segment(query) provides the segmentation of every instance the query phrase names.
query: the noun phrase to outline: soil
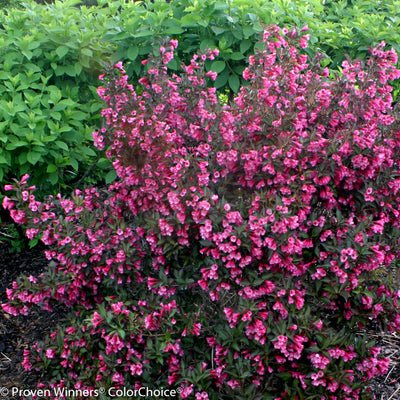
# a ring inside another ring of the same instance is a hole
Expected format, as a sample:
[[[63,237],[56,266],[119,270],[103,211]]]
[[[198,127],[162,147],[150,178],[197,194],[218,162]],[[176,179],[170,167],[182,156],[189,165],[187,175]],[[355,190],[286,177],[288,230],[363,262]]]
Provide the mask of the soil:
[[[0,309],[0,399],[17,400],[21,397],[2,396],[2,388],[10,388],[15,387],[33,390],[45,377],[41,373],[25,371],[21,364],[23,357],[23,351],[32,347],[35,342],[42,339],[55,329],[62,315],[61,310],[56,310],[51,313],[39,310],[32,310],[29,316],[10,316]],[[6,302],[6,288],[10,286],[21,274],[38,276],[46,266],[47,261],[43,253],[43,249],[38,247],[19,253],[9,253],[9,244],[0,242],[0,303]],[[388,374],[377,378],[370,384],[377,400],[400,400],[400,333],[390,335],[383,332],[371,332],[370,334],[383,349],[384,355],[391,358],[391,362]]]

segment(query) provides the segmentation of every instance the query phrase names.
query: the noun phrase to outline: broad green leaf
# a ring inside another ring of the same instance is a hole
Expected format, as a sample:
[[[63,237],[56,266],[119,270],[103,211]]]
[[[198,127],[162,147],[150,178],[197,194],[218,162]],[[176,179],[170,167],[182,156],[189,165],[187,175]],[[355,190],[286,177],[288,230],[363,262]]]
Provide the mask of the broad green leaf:
[[[73,168],[76,171],[80,170],[79,169],[79,164],[77,160],[73,158],[70,158],[69,163]]]
[[[211,65],[211,70],[217,73],[220,73],[225,69],[226,65],[225,61],[214,61]]]
[[[41,153],[40,153],[33,151],[29,151],[26,156],[27,160],[30,164],[34,165],[39,161],[41,157]]]
[[[11,142],[6,146],[6,150],[15,150],[15,149],[20,147],[27,146],[28,144],[26,141],[16,140]]]
[[[220,74],[218,76],[214,84],[217,89],[221,88],[221,87],[225,86],[228,81],[229,73],[227,69]]]
[[[244,53],[252,46],[253,42],[249,40],[242,40],[240,43],[240,52],[243,53]]]
[[[176,58],[172,59],[168,64],[168,68],[171,70],[174,70],[175,71],[179,70],[179,67],[178,62]]]
[[[64,70],[66,74],[72,77],[74,77],[76,76],[76,72],[75,67],[74,65],[69,65],[65,67],[64,66]],[[83,66],[85,66],[83,60],[81,60]],[[86,67],[89,67],[89,65],[86,65]]]
[[[225,32],[226,30],[227,29],[216,26],[212,26],[211,29],[217,36]]]
[[[75,119],[80,121],[85,119],[87,116],[87,114],[80,111],[74,111],[71,113],[71,117]]]
[[[174,27],[171,27],[164,30],[163,33],[167,34],[168,35],[179,35],[186,31],[180,27],[178,26]]]
[[[83,154],[87,156],[92,157],[96,156],[96,152],[91,148],[87,147],[83,147],[80,149]]]
[[[93,51],[89,49],[85,48],[83,48],[82,50],[81,48],[81,53],[89,57],[92,57],[93,55]]]
[[[76,75],[79,76],[81,74],[82,70],[82,65],[78,62],[76,63],[75,63],[74,67]]]
[[[58,183],[59,179],[59,177],[58,172],[54,172],[49,175],[49,180],[52,185],[56,185]]]
[[[58,147],[64,150],[68,151],[69,149],[68,145],[65,143],[61,141],[58,140],[54,142],[57,146]]]
[[[233,92],[237,93],[239,89],[240,85],[240,81],[239,77],[235,74],[233,74],[229,76],[228,81],[230,87],[233,91]]]
[[[57,166],[53,164],[49,164],[47,167],[46,172],[51,173],[55,172],[56,170],[57,172]]]
[[[67,54],[69,50],[67,46],[62,45],[60,46],[56,49],[56,53],[61,60],[66,54]]]
[[[137,38],[151,36],[155,35],[154,34],[154,32],[152,30],[148,29],[144,30],[142,30],[137,32],[132,35],[133,36]]]
[[[234,52],[227,56],[232,60],[235,60],[236,61],[244,59],[246,57],[240,52]]]
[[[194,27],[198,25],[199,24],[199,20],[201,20],[201,17],[192,14],[188,14],[181,18],[181,26],[186,27]]]
[[[200,50],[204,51],[205,50],[209,49],[214,50],[216,47],[214,40],[212,39],[206,38],[208,39],[203,39],[200,44]]]
[[[252,26],[249,26],[247,25],[243,27],[243,32],[245,36],[245,37],[249,37],[253,35],[255,32],[255,31]]]
[[[137,46],[135,45],[131,45],[133,46],[130,46],[127,53],[128,57],[131,61],[134,61],[137,57],[139,53],[139,50]]]
[[[105,178],[105,182],[107,185],[113,182],[117,177],[116,171],[114,169],[110,171],[109,171],[106,176]]]
[[[0,132],[3,132],[4,130],[7,126],[9,122],[7,121],[2,121],[4,122],[0,122]],[[1,137],[0,139],[1,141]]]

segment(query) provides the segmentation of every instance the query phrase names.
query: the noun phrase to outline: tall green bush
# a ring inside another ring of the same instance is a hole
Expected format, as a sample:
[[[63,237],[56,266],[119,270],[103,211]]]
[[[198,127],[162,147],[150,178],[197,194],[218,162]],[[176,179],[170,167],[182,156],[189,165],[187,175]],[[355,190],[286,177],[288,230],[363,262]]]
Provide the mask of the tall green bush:
[[[104,21],[105,15],[94,13],[85,8],[75,9],[76,1],[67,1],[48,6],[37,5],[33,2],[24,4],[24,8],[0,12],[0,181],[14,175],[21,175],[29,172],[33,177],[33,182],[44,189],[55,188],[62,189],[72,180],[82,174],[96,153],[90,148],[91,132],[100,122],[99,110],[101,105],[96,98],[96,87],[103,62],[112,52],[112,46],[100,40],[105,30]]]

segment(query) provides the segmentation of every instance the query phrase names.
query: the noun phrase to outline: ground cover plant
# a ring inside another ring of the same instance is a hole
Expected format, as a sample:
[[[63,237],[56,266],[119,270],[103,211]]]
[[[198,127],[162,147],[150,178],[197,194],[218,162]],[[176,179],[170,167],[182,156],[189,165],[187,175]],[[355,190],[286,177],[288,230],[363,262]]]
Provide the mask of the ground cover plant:
[[[2,203],[16,222],[26,225],[28,239],[40,238],[47,247],[48,270],[39,277],[21,277],[7,292],[9,302],[1,307],[10,314],[27,314],[33,305],[49,309],[56,304],[65,304],[70,317],[47,338],[25,353],[24,367],[47,372],[47,387],[85,389],[96,395],[111,387],[173,389],[184,399],[365,399],[372,397],[367,384],[373,376],[386,373],[389,361],[362,332],[373,324],[391,331],[400,329],[397,276],[399,248],[400,131],[389,82],[400,77],[395,50],[385,50],[385,43],[371,50],[369,61],[345,61],[342,76],[330,79],[329,70],[320,66],[320,58],[307,58],[308,31],[269,26],[265,29],[262,49],[252,56],[242,76],[248,81],[232,104],[219,104],[215,88],[207,87],[207,80],[218,78],[215,72],[203,70],[206,60],[214,60],[218,50],[197,53],[179,76],[169,74],[167,68],[178,44],[175,39],[161,44],[158,54],[147,59],[148,75],[140,80],[144,90],[139,96],[129,82],[121,62],[109,67],[97,92],[107,105],[102,112],[106,126],[93,134],[95,145],[111,159],[119,179],[106,190],[77,190],[70,199],[55,195],[44,202],[37,201],[27,176],[5,188],[9,193]]]

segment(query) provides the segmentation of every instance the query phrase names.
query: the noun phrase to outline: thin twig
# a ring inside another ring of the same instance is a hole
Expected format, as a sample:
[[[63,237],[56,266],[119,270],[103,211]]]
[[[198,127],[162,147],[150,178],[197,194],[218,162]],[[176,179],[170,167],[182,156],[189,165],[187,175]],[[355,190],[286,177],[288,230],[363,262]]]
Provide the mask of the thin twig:
[[[14,237],[5,233],[1,231],[0,230],[0,234],[6,237],[10,238],[14,238]]]
[[[0,352],[7,360],[11,362],[12,360],[2,352]]]
[[[394,365],[387,375],[384,381],[385,384],[389,376],[392,372],[396,366],[397,365]]]
[[[394,395],[400,391],[400,385],[399,385],[395,392],[386,400],[391,400],[394,396]]]

